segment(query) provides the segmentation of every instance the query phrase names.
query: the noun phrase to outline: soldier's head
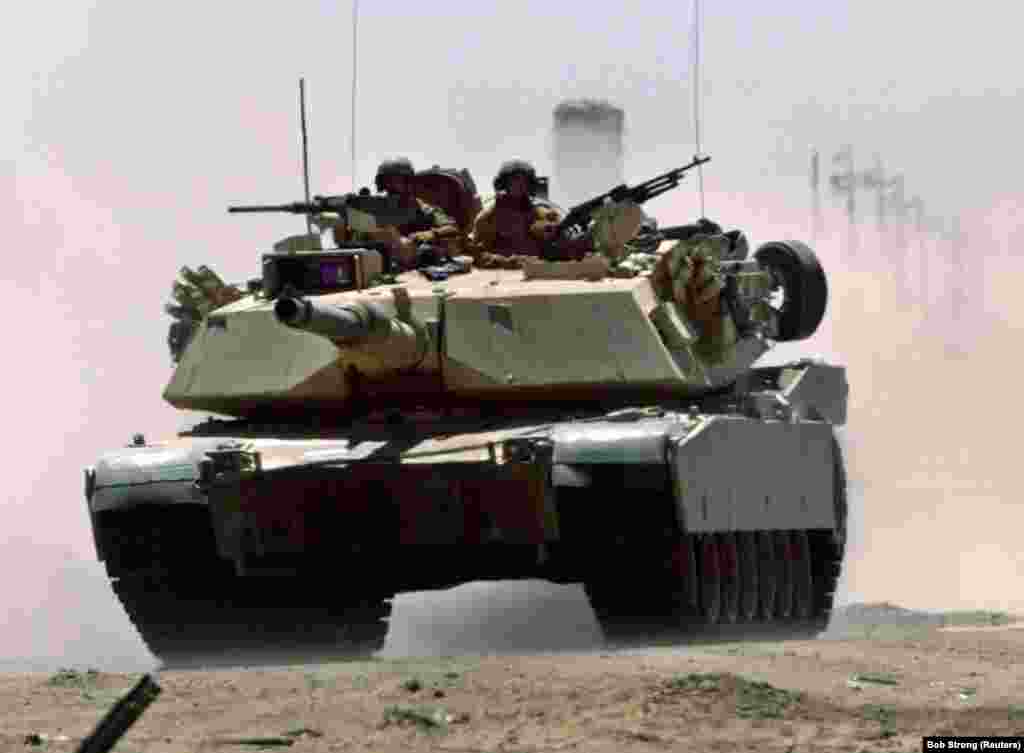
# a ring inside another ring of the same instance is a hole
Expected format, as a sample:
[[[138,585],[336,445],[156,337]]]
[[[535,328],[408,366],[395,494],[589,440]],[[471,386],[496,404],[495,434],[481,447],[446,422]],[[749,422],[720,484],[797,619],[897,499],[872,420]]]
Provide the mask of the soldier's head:
[[[511,160],[502,164],[494,180],[495,191],[503,191],[513,198],[520,198],[536,194],[538,186],[538,181],[535,169],[530,163],[522,160]]]
[[[641,222],[636,233],[639,235],[650,235],[658,232],[658,224],[656,218],[646,216]]]
[[[412,193],[413,188],[411,180],[415,173],[411,161],[403,157],[382,162],[379,166],[376,174],[375,183],[378,192],[383,192],[402,195]]]

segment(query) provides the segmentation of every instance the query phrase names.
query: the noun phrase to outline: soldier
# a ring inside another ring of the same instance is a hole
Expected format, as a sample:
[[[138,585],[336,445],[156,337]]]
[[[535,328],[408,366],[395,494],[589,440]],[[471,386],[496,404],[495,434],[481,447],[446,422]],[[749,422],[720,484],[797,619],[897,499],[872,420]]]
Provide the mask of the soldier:
[[[532,198],[537,194],[538,183],[535,169],[530,163],[520,160],[504,162],[493,181],[496,194],[495,204],[477,216],[472,233],[472,249],[478,266],[515,268],[521,266],[523,259],[540,257],[545,244],[553,240],[561,216],[557,210],[539,204]]]
[[[413,180],[415,173],[411,162],[404,157],[382,162],[379,166],[375,179],[376,191],[399,196],[399,205],[416,209],[416,217],[410,222],[398,227],[383,227],[366,234],[368,240],[382,240],[388,243],[392,253],[402,266],[407,268],[415,265],[417,244],[436,243],[445,246],[456,240],[459,232],[455,222],[442,210],[416,198]],[[333,226],[334,241],[339,244],[351,240],[360,240],[353,231],[340,223]]]

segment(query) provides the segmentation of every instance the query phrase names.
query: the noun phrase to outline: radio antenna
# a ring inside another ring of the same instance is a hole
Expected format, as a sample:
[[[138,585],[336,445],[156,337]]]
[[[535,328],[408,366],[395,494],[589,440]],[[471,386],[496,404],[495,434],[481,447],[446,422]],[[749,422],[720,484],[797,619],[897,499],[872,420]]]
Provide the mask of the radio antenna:
[[[695,128],[696,158],[701,157],[700,86],[700,29],[701,25],[700,6],[700,0],[694,0],[693,42],[694,48],[692,89],[693,93]],[[705,200],[703,180],[703,171],[702,164],[697,166],[701,213],[701,217],[705,217]]]
[[[352,190],[355,191],[358,184],[356,173],[356,93],[357,37],[358,5],[358,0],[353,0],[352,46],[352,75],[351,98],[351,170]]]
[[[304,182],[305,203],[310,204],[309,170],[308,159],[307,124],[306,120],[305,93],[304,78],[300,78],[299,84],[300,102],[300,118],[302,141],[302,150]],[[307,233],[312,235],[312,221],[311,217],[308,213],[306,217]]]

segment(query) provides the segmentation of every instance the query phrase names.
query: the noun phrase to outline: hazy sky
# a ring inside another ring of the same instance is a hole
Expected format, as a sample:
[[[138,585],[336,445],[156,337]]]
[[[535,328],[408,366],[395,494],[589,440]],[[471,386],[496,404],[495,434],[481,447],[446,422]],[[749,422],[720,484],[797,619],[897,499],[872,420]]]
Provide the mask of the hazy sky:
[[[173,432],[183,420],[159,396],[171,374],[163,306],[180,265],[209,264],[231,282],[258,275],[257,258],[276,238],[304,228],[297,216],[228,216],[228,204],[289,202],[302,197],[297,81],[306,76],[313,192],[350,189],[351,3],[141,3],[107,0],[99,3],[19,4],[5,10],[0,80],[8,103],[0,127],[0,204],[7,241],[4,303],[8,359],[1,381],[8,405],[6,502],[3,509],[7,568],[31,548],[92,559],[80,472],[100,452],[142,432],[152,439]],[[709,216],[750,231],[755,243],[777,236],[807,237],[809,153],[819,147],[826,173],[832,152],[853,142],[862,168],[878,153],[939,216],[963,210],[977,241],[971,258],[1004,259],[1020,242],[1020,124],[1024,121],[1019,36],[1024,10],[1011,3],[860,2],[848,4],[782,0],[764,2],[705,3],[702,44],[703,150],[713,158],[704,171]],[[367,185],[379,160],[403,153],[422,166],[468,167],[485,190],[501,160],[531,158],[543,174],[551,174],[551,111],[564,97],[605,97],[626,111],[625,178],[635,181],[690,160],[694,151],[689,3],[641,2],[610,11],[581,0],[490,4],[460,0],[445,3],[365,2],[360,5],[356,147],[358,183]],[[700,212],[693,181],[649,206],[668,225],[688,221]],[[831,273],[842,268],[839,246],[828,238],[819,249]],[[1014,290],[1004,276],[975,281],[976,290]],[[13,601],[31,604],[30,577]],[[874,353],[887,333],[864,332]],[[1011,319],[1005,308],[984,302],[994,316]],[[883,268],[866,250],[863,270]],[[832,347],[828,326],[816,344]],[[860,199],[868,221],[872,201]],[[928,335],[944,335],[939,320]]]

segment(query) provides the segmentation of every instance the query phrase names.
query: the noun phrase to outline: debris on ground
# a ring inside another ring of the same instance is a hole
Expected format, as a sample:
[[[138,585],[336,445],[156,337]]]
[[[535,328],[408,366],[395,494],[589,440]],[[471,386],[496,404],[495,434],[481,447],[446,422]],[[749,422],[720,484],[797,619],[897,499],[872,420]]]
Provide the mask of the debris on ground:
[[[441,707],[424,707],[390,706],[385,710],[383,726],[394,724],[400,725],[411,724],[425,730],[432,731],[443,730],[450,724],[467,722],[470,716],[466,713],[452,713]]]
[[[728,693],[731,687],[734,693],[736,714],[741,718],[752,719],[782,718],[785,709],[803,699],[802,692],[780,689],[766,682],[749,680],[739,676],[714,673],[692,673],[669,680],[664,687],[669,695],[680,693],[692,693],[704,695],[715,693]]]
[[[804,693],[777,688],[766,682],[749,681],[743,678],[737,678],[737,698],[736,705],[737,713],[741,718],[756,719],[782,718],[784,711],[790,706],[800,702],[803,698]]]
[[[891,673],[875,672],[867,672],[865,673],[856,673],[849,678],[847,682],[848,687],[856,690],[860,690],[867,686],[896,686],[900,684],[900,679]]]
[[[671,679],[666,686],[671,690],[715,691],[719,690],[722,677],[719,673],[689,673],[689,674]]]
[[[895,736],[897,733],[894,727],[894,723],[893,716],[895,712],[892,707],[878,704],[870,704],[862,708],[862,714],[865,719],[875,721],[879,723],[879,727],[878,738],[885,739]]]
[[[65,735],[51,735],[43,733],[31,733],[25,736],[24,743],[26,745],[38,746],[48,742],[66,742],[71,739]]]
[[[100,677],[100,673],[97,669],[90,668],[83,672],[75,669],[67,668],[62,668],[48,679],[47,684],[51,686],[62,687],[72,687],[83,688],[94,683]]]
[[[230,745],[248,745],[260,747],[277,747],[290,746],[294,744],[295,740],[289,737],[279,736],[267,736],[265,737],[233,737],[215,738],[209,741],[213,745],[219,746]]]

